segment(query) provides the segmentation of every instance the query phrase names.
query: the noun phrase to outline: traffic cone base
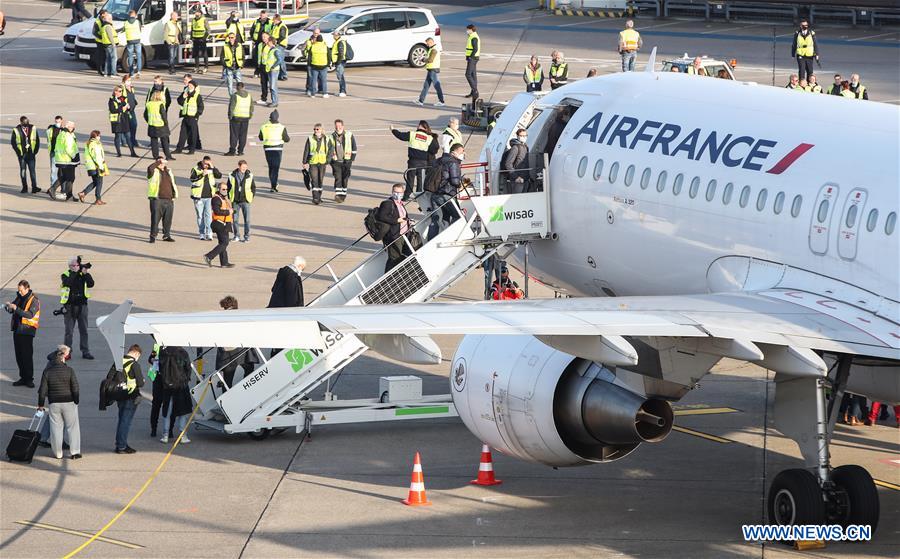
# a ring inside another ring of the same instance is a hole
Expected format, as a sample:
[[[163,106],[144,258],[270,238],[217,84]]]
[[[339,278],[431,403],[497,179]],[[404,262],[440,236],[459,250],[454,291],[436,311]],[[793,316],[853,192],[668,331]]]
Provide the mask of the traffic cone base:
[[[492,486],[501,484],[502,480],[497,480],[494,476],[492,458],[490,449],[487,445],[483,445],[478,475],[477,479],[470,481],[470,484],[484,486]]]
[[[420,456],[418,451],[415,456],[414,464],[408,496],[402,503],[409,506],[427,506],[433,504],[427,500],[424,482],[424,477],[421,465]]]

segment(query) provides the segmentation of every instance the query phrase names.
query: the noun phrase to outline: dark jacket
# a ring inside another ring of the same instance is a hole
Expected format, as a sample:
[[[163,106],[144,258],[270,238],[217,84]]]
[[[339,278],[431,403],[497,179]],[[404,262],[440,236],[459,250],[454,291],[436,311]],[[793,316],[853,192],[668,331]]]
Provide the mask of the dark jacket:
[[[146,101],[149,101],[153,92],[156,91],[162,91],[166,110],[170,107],[171,103],[171,95],[168,87],[164,85],[158,86],[154,83],[151,87],[147,94]]]
[[[864,87],[862,97],[860,97],[858,92],[862,83],[857,83],[855,87],[851,81],[850,86],[850,90],[856,95],[857,99],[867,100],[869,99],[868,94],[868,87]]]
[[[137,102],[133,86],[131,90],[128,90],[124,85],[122,86],[124,95],[129,106],[129,118],[136,118]]]
[[[267,308],[299,307],[304,305],[304,298],[302,282],[300,277],[292,266],[285,266],[279,269],[274,283],[271,289],[271,296]]]
[[[440,146],[439,142],[432,134],[432,141],[427,151],[424,151],[408,147],[408,159],[410,167],[417,166],[425,166],[420,163],[433,161]],[[417,130],[406,132],[401,132],[395,129],[391,131],[394,137],[404,142],[408,142],[411,134],[418,132],[425,133],[425,132]],[[413,165],[414,161],[417,165]]]
[[[23,317],[30,319],[40,312],[40,302],[38,297],[30,290],[23,296],[17,293],[13,302],[16,306],[15,310],[11,312],[11,330],[16,334],[35,336],[37,330],[30,326],[21,323]],[[32,303],[27,312],[24,308],[30,296],[34,296]]]
[[[383,239],[384,244],[386,245],[392,242],[400,236],[400,232],[401,224],[397,221],[400,217],[399,211],[393,199],[388,199],[381,202],[376,213],[376,219],[381,222],[387,224],[389,228]]]
[[[190,180],[192,184],[202,176],[204,176],[204,185],[201,194],[201,198],[211,198],[215,192],[215,180],[222,179],[222,172],[216,167],[212,166],[212,175],[205,174],[202,166],[203,162],[201,159],[191,171]]]
[[[40,135],[36,133],[36,146],[33,152],[32,150],[29,136],[34,129],[34,125],[29,124],[26,131],[21,123],[13,129],[10,141],[11,145],[18,156],[28,155],[35,156],[40,149]],[[17,135],[24,139],[24,153],[20,153],[16,146],[17,146]]]
[[[148,136],[151,138],[169,138],[170,132],[166,111],[161,111],[161,115],[163,122],[163,126],[158,127],[150,126],[148,123]],[[148,112],[146,106],[143,113],[143,115],[146,122],[148,119]]]
[[[249,169],[244,173],[243,180],[238,180],[238,170],[236,169],[230,174],[228,183],[229,193],[229,197],[233,203],[242,203],[247,202],[247,191],[249,190],[255,196],[256,190],[255,177],[252,176],[252,173]],[[234,192],[231,192],[232,188],[232,182],[234,185]]]
[[[56,358],[48,363],[42,374],[38,397],[38,406],[43,407],[49,398],[49,404],[69,402],[79,403],[79,385],[74,370]]]
[[[48,126],[47,130],[48,140],[48,144],[47,148],[51,158],[55,150],[56,141],[60,132],[62,128],[57,127],[55,123]]]
[[[456,195],[461,184],[462,174],[460,160],[450,154],[444,154],[438,161],[441,167],[441,180],[438,189],[438,194],[453,196]]]
[[[91,274],[87,272],[73,272],[67,269],[67,273],[61,274],[61,287],[68,287],[69,291],[68,304],[75,305],[83,305],[87,304],[88,300],[85,295],[86,288],[93,288],[95,284]]]
[[[197,109],[197,113],[194,118],[198,118],[203,114],[204,110],[204,104],[202,94],[201,96],[196,88],[193,95],[188,95],[186,90],[183,95],[179,95],[177,99],[178,104],[182,106],[186,103],[187,98],[196,96]]]
[[[528,146],[519,141],[516,137],[510,141],[510,146],[504,154],[502,158],[501,168],[505,176],[511,180],[518,178],[528,179],[529,174],[527,170],[528,164]]]
[[[127,97],[119,97],[111,96],[108,100],[108,111],[110,115],[117,114],[119,118],[114,122],[110,122],[112,134],[121,133],[130,133],[130,118]]]
[[[800,34],[800,29],[794,32],[791,49],[791,58],[796,56],[798,38]],[[810,28],[809,33],[812,37],[813,41],[813,56],[819,56],[820,54],[818,48],[819,44],[814,32]]]

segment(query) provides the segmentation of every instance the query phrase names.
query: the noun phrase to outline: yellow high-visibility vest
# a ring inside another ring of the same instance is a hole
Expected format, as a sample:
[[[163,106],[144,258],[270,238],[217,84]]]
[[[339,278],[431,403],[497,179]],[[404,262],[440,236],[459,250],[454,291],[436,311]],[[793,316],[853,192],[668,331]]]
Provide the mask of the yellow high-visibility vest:
[[[814,34],[811,30],[805,37],[801,34],[797,34],[797,39],[796,56],[809,57],[814,56],[814,47],[813,40]]]
[[[283,137],[284,125],[278,123],[266,122],[261,126],[260,131],[263,137],[262,143],[264,147],[282,146],[284,144]]]
[[[244,179],[243,183],[247,186],[244,190],[244,195],[247,203],[252,203],[254,195],[251,187],[253,183],[253,174],[248,170],[244,175]],[[233,203],[234,201],[237,182],[233,174],[230,174],[228,178],[228,200]]]
[[[159,168],[154,168],[153,173],[148,181],[148,198],[158,198],[161,175]],[[177,200],[178,193],[173,172],[172,172],[171,168],[167,168],[167,173],[169,176],[172,184],[173,192],[173,198]]]
[[[151,100],[146,102],[147,118],[148,126],[157,127],[161,127],[165,125],[165,122],[162,116],[162,112],[164,109],[165,105],[164,101],[157,101]]]
[[[625,51],[634,51],[639,48],[640,34],[633,29],[626,29],[620,32],[619,37],[620,44]]]
[[[467,36],[467,41],[465,53],[466,57],[472,57],[477,58],[480,56],[481,48],[481,41],[476,31]],[[475,40],[479,40],[478,41],[477,51],[474,45]]]
[[[309,147],[309,158],[307,163],[311,165],[318,164],[324,164],[327,160],[329,142],[327,137],[323,135],[321,138],[317,138],[313,135],[308,137]]]
[[[206,21],[205,17],[201,15],[199,18],[196,17],[192,19],[191,24],[191,34],[192,38],[196,39],[200,39],[205,38],[207,34],[206,29]]]
[[[165,23],[164,29],[164,42],[167,44],[179,44],[179,33],[180,31],[177,22],[170,20]]]
[[[199,111],[197,100],[199,97],[199,93],[195,92],[193,95],[189,95],[186,99],[184,103],[181,108],[180,115],[183,117],[187,116],[190,117],[195,117]]]
[[[115,28],[111,23],[106,23],[101,29],[101,36],[100,40],[101,44],[106,46],[113,45],[118,45],[118,36],[117,32]],[[109,38],[107,30],[107,26],[112,29],[112,39]]]
[[[345,60],[347,53],[347,44],[345,39],[340,38],[334,42],[331,48],[331,56],[333,65],[339,63],[339,45],[343,44],[344,54]]]
[[[13,131],[17,153],[25,153],[26,139],[20,127],[15,127]],[[27,143],[30,144],[32,153],[36,152],[37,146],[37,135],[36,128],[32,125],[29,135]]]
[[[283,22],[275,26],[271,30],[270,35],[275,39],[276,43],[283,47],[287,47],[288,37],[287,26]]]
[[[266,72],[271,72],[276,66],[278,62],[277,53],[275,47],[269,46],[266,52],[265,64],[265,68]]]
[[[54,159],[57,164],[67,164],[72,162],[77,153],[77,143],[75,134],[66,130],[62,130],[57,138],[56,147],[54,154]]]
[[[525,68],[524,73],[525,79],[527,83],[537,84],[541,81],[542,75],[542,69],[540,65],[539,65],[533,70],[529,63]]]
[[[124,28],[125,36],[126,41],[133,41],[141,39],[141,25],[139,20],[135,19],[136,20],[132,23],[126,20],[124,24]]]
[[[257,61],[258,65],[262,66],[266,65],[269,54],[271,48],[268,44],[264,44],[258,49],[257,56]]]
[[[421,130],[417,130],[409,133],[408,147],[425,152],[427,152],[430,146],[433,141],[433,137],[429,134]]]
[[[457,144],[462,144],[463,142],[462,136],[460,132],[448,126],[444,129],[443,134],[447,134],[447,135],[451,136],[452,140],[450,145]]]
[[[249,119],[251,115],[250,113],[252,101],[251,95],[249,93],[243,96],[239,95],[236,95],[235,104],[232,115],[232,118],[245,118]]]
[[[103,147],[101,141],[97,138],[87,141],[84,148],[84,157],[85,169],[88,171],[98,171],[105,172],[107,169]]]
[[[314,66],[326,66],[328,63],[328,49],[324,42],[315,42],[310,48],[310,64]]]
[[[240,43],[235,43],[235,45],[226,42],[223,48],[223,60],[225,68],[234,68],[232,67],[242,68],[244,64],[244,56],[243,45]]]
[[[337,156],[342,156],[344,160],[351,160],[352,156],[352,133],[346,129],[343,134],[344,135],[343,148],[343,154],[334,154]],[[331,142],[333,146],[337,146],[337,140],[338,134],[333,132]]]
[[[64,285],[61,286],[60,299],[60,304],[67,304],[69,299],[70,293],[70,288]],[[84,287],[84,295],[85,299],[90,299],[90,294],[89,289],[86,284]],[[67,278],[71,275],[71,270],[67,270],[61,275]]]
[[[430,58],[432,53],[434,53],[434,57],[433,61],[426,63],[425,70],[439,70],[441,63],[441,53],[436,46],[433,46],[428,49],[426,56],[426,61]]]

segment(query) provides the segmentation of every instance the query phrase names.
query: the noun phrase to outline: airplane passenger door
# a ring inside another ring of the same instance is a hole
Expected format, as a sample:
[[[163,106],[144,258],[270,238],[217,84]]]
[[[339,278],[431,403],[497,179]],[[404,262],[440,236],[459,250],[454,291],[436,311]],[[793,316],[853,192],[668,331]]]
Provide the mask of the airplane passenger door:
[[[867,197],[867,191],[860,189],[854,189],[849,194],[845,204],[838,228],[838,252],[840,257],[848,260],[852,260],[856,257],[857,251],[859,230]]]
[[[828,252],[828,248],[830,232],[830,222],[836,202],[839,190],[838,185],[827,183],[820,189],[812,211],[809,239],[810,250],[816,254],[824,255]]]
[[[486,141],[481,153],[481,161],[489,162],[489,183],[493,194],[498,194],[499,174],[503,154],[509,145],[509,141],[517,129],[526,126],[531,120],[536,102],[538,98],[531,93],[519,93],[506,105],[496,122],[494,127]]]

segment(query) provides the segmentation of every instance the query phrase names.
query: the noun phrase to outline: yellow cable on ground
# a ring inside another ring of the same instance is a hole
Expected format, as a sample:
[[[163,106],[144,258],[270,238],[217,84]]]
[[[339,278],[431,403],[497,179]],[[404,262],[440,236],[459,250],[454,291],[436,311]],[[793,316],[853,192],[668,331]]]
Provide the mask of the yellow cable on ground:
[[[108,523],[81,545],[63,557],[63,559],[70,559],[79,553],[103,535],[119,518],[123,516],[145,491],[161,471],[172,455],[184,435],[191,424],[200,405],[204,399],[211,385],[211,378],[207,383],[183,430],[179,434],[174,443],[161,462],[135,495]]]

